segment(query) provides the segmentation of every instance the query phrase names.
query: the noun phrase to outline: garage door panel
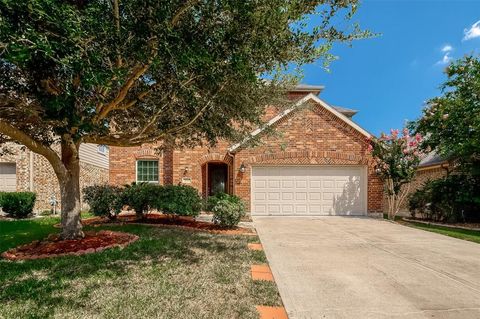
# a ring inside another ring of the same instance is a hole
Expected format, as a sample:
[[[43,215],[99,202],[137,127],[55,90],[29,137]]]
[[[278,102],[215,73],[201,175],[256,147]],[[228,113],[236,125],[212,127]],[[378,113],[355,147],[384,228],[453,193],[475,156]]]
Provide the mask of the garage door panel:
[[[282,195],[282,200],[293,200],[294,198],[294,192],[283,192]]]
[[[301,167],[279,166],[275,167],[252,167],[252,214],[285,215],[364,215],[366,210],[366,192],[363,174],[364,167],[309,166]]]
[[[294,180],[285,180],[283,181],[282,182],[282,187],[283,189],[290,188],[294,188]]]
[[[280,200],[280,192],[269,192],[267,198],[269,200],[278,200],[276,201]]]

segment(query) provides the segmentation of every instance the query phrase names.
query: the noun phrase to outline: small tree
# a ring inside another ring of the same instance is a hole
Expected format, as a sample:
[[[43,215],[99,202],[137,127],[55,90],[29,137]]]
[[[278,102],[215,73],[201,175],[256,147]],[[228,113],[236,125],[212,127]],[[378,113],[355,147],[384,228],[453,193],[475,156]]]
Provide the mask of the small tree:
[[[409,131],[405,128],[401,137],[398,130],[391,130],[390,136],[382,133],[380,138],[376,138],[370,141],[369,149],[375,161],[375,171],[383,181],[388,202],[388,218],[394,220],[409,191],[410,183],[414,177],[420,160],[419,144],[421,141],[421,135],[410,136]]]

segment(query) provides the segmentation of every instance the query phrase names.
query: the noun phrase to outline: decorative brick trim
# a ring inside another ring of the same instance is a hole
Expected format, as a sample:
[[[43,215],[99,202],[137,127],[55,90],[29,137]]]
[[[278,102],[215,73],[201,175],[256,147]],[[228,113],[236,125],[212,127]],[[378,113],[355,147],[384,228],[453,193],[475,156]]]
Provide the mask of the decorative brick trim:
[[[349,154],[337,152],[325,151],[298,151],[296,152],[282,152],[270,154],[261,154],[249,157],[248,164],[266,164],[270,163],[275,164],[282,164],[285,162],[292,162],[296,164],[312,164],[335,165],[367,165],[369,160],[362,156],[354,154]]]
[[[213,162],[217,161],[218,162],[222,162],[226,164],[231,165],[233,164],[233,157],[228,154],[222,153],[209,153],[200,157],[197,161],[197,165],[202,165],[209,162]]]

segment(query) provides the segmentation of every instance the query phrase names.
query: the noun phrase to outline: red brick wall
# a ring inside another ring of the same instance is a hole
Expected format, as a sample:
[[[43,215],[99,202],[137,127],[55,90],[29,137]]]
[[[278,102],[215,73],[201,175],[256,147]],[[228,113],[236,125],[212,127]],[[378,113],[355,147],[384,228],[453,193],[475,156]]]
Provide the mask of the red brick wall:
[[[136,181],[136,161],[144,159],[147,160],[159,160],[159,183],[162,184],[166,181],[170,183],[170,178],[163,175],[165,171],[170,172],[172,171],[171,158],[162,156],[156,152],[156,145],[143,145],[145,146],[131,147],[110,147],[110,175],[109,182],[113,185],[122,185],[129,184]]]
[[[366,154],[366,138],[357,131],[328,111],[319,106],[313,105],[292,113],[279,122],[273,135],[265,136],[262,140],[262,145],[238,151],[233,159],[226,150],[232,144],[221,140],[215,148],[197,147],[190,149],[177,150],[163,156],[165,163],[173,161],[173,165],[164,165],[160,172],[160,179],[166,182],[171,180],[173,184],[186,182],[205,194],[205,185],[202,181],[206,173],[202,166],[206,163],[212,161],[223,162],[229,165],[230,191],[242,197],[250,206],[250,182],[251,166],[262,164],[291,165],[362,165],[367,167],[368,187],[368,212],[382,212],[383,185],[375,174],[370,156]],[[142,156],[151,156],[153,147],[125,148],[111,147],[110,152],[110,183],[121,185],[135,180],[135,161]],[[237,171],[243,162],[246,166],[246,172],[242,174]],[[267,112],[270,116],[275,112]],[[171,166],[171,178],[169,170]]]
[[[250,178],[252,165],[312,165],[362,165],[367,166],[368,186],[368,212],[381,212],[383,192],[382,183],[375,174],[370,156],[366,154],[366,137],[355,130],[327,110],[318,106],[311,106],[304,109],[291,113],[280,121],[276,126],[275,135],[267,136],[262,139],[263,145],[248,149],[242,150],[236,154],[234,166],[235,176],[235,193],[241,197],[250,204]],[[246,173],[238,173],[238,168],[243,162],[247,167]]]

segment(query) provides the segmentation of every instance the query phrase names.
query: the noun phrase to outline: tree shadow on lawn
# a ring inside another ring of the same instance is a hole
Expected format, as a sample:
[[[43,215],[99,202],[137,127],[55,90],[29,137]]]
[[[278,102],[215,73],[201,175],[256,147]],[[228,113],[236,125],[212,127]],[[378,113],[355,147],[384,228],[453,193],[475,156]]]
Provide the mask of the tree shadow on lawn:
[[[83,307],[82,300],[73,294],[65,294],[65,290],[76,289],[74,285],[80,278],[89,284],[101,282],[105,279],[114,280],[126,275],[134,268],[143,267],[142,265],[157,265],[167,264],[171,266],[178,265],[194,265],[200,263],[204,255],[211,255],[216,258],[242,263],[239,259],[244,255],[247,238],[235,239],[231,236],[226,236],[164,228],[132,225],[114,227],[118,231],[124,231],[138,235],[140,239],[123,249],[114,248],[98,253],[76,256],[69,256],[27,261],[13,262],[0,259],[0,312],[3,303],[14,302],[31,305],[38,309],[27,315],[33,317],[48,317],[54,315],[55,307],[68,304],[68,308]],[[87,298],[93,287],[83,287]],[[51,229],[46,226],[39,234],[51,233]],[[11,237],[19,234],[9,235],[2,234],[2,240]],[[0,252],[5,250],[11,245],[5,245]],[[13,240],[18,244],[22,244],[21,240]],[[106,229],[98,226],[94,230]],[[114,229],[110,225],[107,229]]]

